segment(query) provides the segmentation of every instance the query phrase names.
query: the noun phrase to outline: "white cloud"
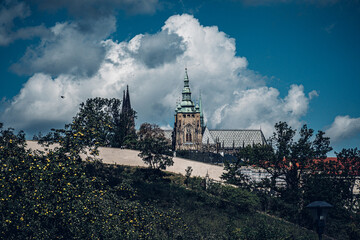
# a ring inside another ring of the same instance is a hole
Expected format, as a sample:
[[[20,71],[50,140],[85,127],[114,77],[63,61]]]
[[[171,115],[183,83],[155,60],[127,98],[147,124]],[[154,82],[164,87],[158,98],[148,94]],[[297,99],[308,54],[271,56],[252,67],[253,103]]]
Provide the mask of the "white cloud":
[[[314,90],[312,91],[308,94],[310,100],[314,98],[314,97],[318,97],[319,95],[317,91]]]
[[[307,98],[302,85],[292,85],[286,98],[280,98],[278,89],[265,86],[266,77],[247,68],[248,63],[245,57],[236,56],[235,40],[219,30],[216,26],[209,27],[200,25],[199,21],[192,16],[185,14],[170,17],[165,23],[160,32],[153,35],[139,34],[129,41],[117,42],[106,40],[100,43],[106,54],[101,58],[91,57],[91,49],[88,57],[99,63],[99,69],[91,76],[75,74],[67,64],[57,72],[65,72],[52,78],[49,74],[35,74],[13,100],[1,118],[10,125],[27,130],[36,128],[38,122],[48,122],[47,126],[60,121],[69,122],[78,108],[78,104],[90,97],[116,97],[121,99],[124,88],[129,85],[132,104],[138,115],[137,123],[147,122],[156,123],[161,126],[172,125],[176,101],[179,97],[183,86],[184,66],[188,67],[193,100],[197,99],[201,89],[204,112],[210,128],[262,128],[266,133],[270,133],[275,122],[282,120],[295,127],[300,126],[301,118],[306,114],[310,99],[315,93],[311,92]],[[75,26],[67,24],[62,26],[58,24],[53,30],[56,35],[67,34],[66,31],[74,32],[76,36]],[[46,50],[40,49],[40,54],[38,59],[47,60],[50,67],[59,61],[48,56],[45,51],[49,51],[45,45]],[[75,54],[79,54],[78,49],[70,48]],[[66,56],[72,53],[62,52]],[[78,45],[85,44],[80,40]],[[53,49],[54,53],[59,50]],[[59,97],[65,95],[64,99]],[[101,35],[106,38],[106,34]]]
[[[169,125],[171,124],[167,124],[166,126],[161,126],[159,127],[163,130],[172,130],[173,128],[174,127]]]
[[[352,137],[360,134],[360,118],[351,118],[351,117],[347,115],[345,116],[337,116],[331,126],[326,131],[326,135],[330,137],[331,140],[335,142],[339,142],[343,140],[348,139]]]
[[[148,34],[144,35],[139,35],[139,38],[133,41],[133,45],[137,41],[136,46],[130,46],[129,49],[134,55],[134,58],[138,59],[148,67],[153,68],[163,65],[165,63],[170,63],[176,60],[176,57],[184,53],[186,47],[183,42],[181,37],[175,33],[169,34],[167,30],[165,30],[158,33],[152,35]]]
[[[29,39],[37,36],[41,37],[50,35],[50,32],[43,25],[21,28],[14,30],[14,19],[24,19],[30,16],[31,12],[28,6],[23,2],[19,3],[16,1],[11,1],[7,0],[0,4],[0,46],[5,46],[9,44],[18,39]]]
[[[58,23],[51,28],[52,36],[43,38],[39,46],[34,48],[29,47],[24,55],[17,64],[12,65],[12,70],[19,74],[32,74],[40,72],[56,76],[62,74],[87,75],[88,76],[97,72],[105,55],[105,50],[101,43],[103,39],[108,37],[115,29],[115,17],[108,17],[92,22],[88,21],[84,22],[68,23]]]
[[[263,87],[246,90],[235,93],[233,102],[225,107],[222,106],[214,112],[221,111],[221,120],[215,121],[218,123],[216,126],[228,128],[244,128],[257,129],[261,128],[264,132],[266,136],[270,136],[273,131],[274,124],[279,121],[286,121],[292,126],[296,128],[301,126],[300,118],[306,114],[309,102],[309,100],[304,94],[302,85],[292,85],[287,96],[283,99],[279,97],[280,93],[276,88]]]

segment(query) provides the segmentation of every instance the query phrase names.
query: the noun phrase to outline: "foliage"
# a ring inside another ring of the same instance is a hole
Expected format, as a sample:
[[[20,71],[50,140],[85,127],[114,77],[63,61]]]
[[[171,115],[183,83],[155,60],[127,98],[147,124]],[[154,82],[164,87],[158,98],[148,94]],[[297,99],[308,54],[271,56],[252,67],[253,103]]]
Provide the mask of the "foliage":
[[[247,176],[241,173],[240,169],[241,167],[246,165],[247,162],[249,162],[252,156],[252,150],[253,150],[251,146],[248,146],[244,148],[240,148],[238,152],[236,154],[236,161],[231,162],[225,161],[224,164],[224,172],[220,178],[226,180],[227,183],[235,185],[242,187],[245,187],[249,185],[249,180]]]
[[[359,236],[359,231],[354,231],[359,224],[359,199],[354,193],[355,182],[360,172],[360,151],[356,149],[343,149],[337,156],[337,160],[332,161],[326,158],[326,154],[331,150],[330,139],[324,136],[325,132],[319,131],[314,137],[314,131],[305,125],[300,129],[299,136],[295,139],[295,130],[282,121],[275,125],[275,132],[266,145],[257,145],[240,149],[237,155],[237,162],[225,163],[225,172],[222,177],[229,183],[239,186],[250,188],[259,198],[262,210],[307,227],[312,227],[312,219],[305,207],[309,203],[315,201],[326,201],[335,206],[330,212],[328,225],[325,229],[328,234],[344,239],[352,239],[352,236]],[[238,169],[245,165],[259,167],[266,170],[271,177],[255,184],[249,184]],[[278,184],[277,180],[283,180],[284,185]]]
[[[189,180],[193,170],[191,166],[188,166],[185,170],[185,182],[184,180],[185,185],[188,185]]]
[[[176,156],[179,157],[189,159],[196,161],[208,163],[213,164],[223,163],[223,162],[227,161],[229,162],[236,161],[236,159],[233,155],[227,154],[226,153],[223,157],[221,154],[217,153],[209,152],[205,152],[190,150],[177,150],[176,152]]]
[[[150,168],[157,169],[166,169],[167,166],[173,166],[173,161],[171,155],[171,147],[168,142],[164,135],[163,130],[159,128],[156,124],[143,123],[140,127],[139,134],[139,139],[138,148],[141,152],[140,151],[139,155],[143,160],[147,164],[148,164]]]
[[[12,129],[7,130],[1,130],[1,149],[0,153],[1,159],[1,186],[0,197],[2,202],[1,207],[2,221],[1,234],[10,238],[18,238],[22,239],[31,238],[49,239],[55,236],[82,237],[86,232],[93,233],[84,223],[94,221],[94,218],[97,214],[101,221],[105,221],[107,217],[101,214],[95,213],[101,209],[94,207],[101,201],[100,197],[104,194],[102,189],[97,190],[94,185],[102,185],[94,179],[87,179],[80,163],[81,159],[72,152],[67,155],[58,150],[51,150],[47,153],[38,151],[34,152],[25,149],[25,140],[23,134],[18,135],[14,135]],[[90,212],[91,208],[95,212]]]
[[[271,178],[268,186],[274,191],[281,193],[284,199],[285,199],[289,202],[297,203],[301,203],[301,195],[302,179],[304,174],[308,174],[318,171],[314,167],[314,161],[322,161],[326,158],[326,154],[332,150],[329,138],[324,137],[325,132],[319,131],[313,139],[314,130],[309,128],[305,125],[300,129],[298,141],[294,141],[295,131],[284,122],[280,122],[275,125],[275,131],[269,141],[269,145],[257,145],[250,149],[247,149],[247,158],[243,162],[249,165],[253,165],[265,169],[271,176]],[[279,188],[276,184],[276,179],[283,179],[285,182],[285,189]]]
[[[77,136],[72,138],[65,130],[59,146],[45,152],[25,150],[25,138],[22,132],[15,136],[12,129],[7,130],[1,130],[0,141],[0,161],[1,166],[0,189],[1,212],[0,235],[2,239],[100,239],[141,239],[172,238],[171,230],[181,222],[177,218],[178,213],[172,211],[165,213],[150,204],[143,205],[136,201],[136,191],[125,181],[117,181],[116,185],[109,186],[108,177],[102,177],[94,174],[96,168],[104,165],[97,161],[91,162],[83,162],[79,154],[83,145],[79,145]]]
[[[128,110],[132,112],[123,115],[120,111],[121,100],[115,98],[109,99],[96,97],[98,98],[87,99],[86,102],[81,103],[79,111],[73,119],[71,124],[66,125],[66,129],[70,129],[74,132],[78,132],[83,138],[84,144],[88,146],[94,146],[92,145],[103,146],[120,147],[124,144],[133,147],[136,143],[136,136],[134,126],[135,110]]]
[[[328,163],[327,170],[331,173],[337,178],[340,179],[348,185],[348,190],[350,191],[350,195],[347,199],[349,201],[343,205],[347,206],[350,210],[360,212],[360,202],[359,196],[356,196],[354,192],[356,181],[360,175],[360,151],[356,148],[351,149],[342,149],[342,152],[336,153],[337,157],[336,163]]]
[[[315,234],[283,221],[257,212],[260,201],[258,196],[246,190],[211,182],[205,189],[204,180],[198,177],[188,177],[188,187],[184,185],[186,177],[150,168],[135,168],[103,164],[96,159],[96,146],[89,148],[83,140],[84,136],[68,129],[54,131],[49,141],[42,140],[48,150],[44,152],[27,150],[24,133],[14,134],[13,129],[0,129],[0,203],[0,238],[9,239],[174,239],[317,239]],[[341,239],[356,239],[358,235],[359,219],[347,220],[357,215],[343,215],[347,221],[327,223],[336,230],[336,224],[344,228],[337,236]],[[290,206],[283,211],[285,203],[269,197],[272,208],[276,208],[289,218]],[[81,157],[85,152],[88,156],[88,161],[82,161]]]

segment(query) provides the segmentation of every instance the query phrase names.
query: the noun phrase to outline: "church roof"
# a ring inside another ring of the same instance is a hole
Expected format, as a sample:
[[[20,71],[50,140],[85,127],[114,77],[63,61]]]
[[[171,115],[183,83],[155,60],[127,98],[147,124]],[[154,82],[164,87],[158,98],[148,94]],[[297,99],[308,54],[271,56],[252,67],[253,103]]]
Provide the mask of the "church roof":
[[[216,129],[210,130],[207,128],[204,129],[202,140],[202,145],[211,144],[215,144],[216,142],[220,143],[221,147],[230,149],[234,147],[237,148],[250,145],[257,144],[266,144],[266,140],[261,130],[246,130],[248,129],[242,130],[234,129],[230,130]],[[164,135],[168,140],[172,141],[172,134],[173,130],[164,130]]]
[[[265,138],[261,130],[208,130],[208,133],[206,128],[203,135],[202,143],[206,145],[209,138],[209,144],[213,144],[219,142],[225,148],[233,148],[233,147],[237,148],[249,145],[258,144],[265,144],[266,142]]]
[[[196,113],[200,112],[200,108],[199,107],[195,107],[195,105],[191,98],[191,92],[189,82],[189,78],[187,73],[187,69],[185,68],[184,86],[182,92],[182,100],[177,106],[175,110],[175,114],[178,113]]]
[[[215,144],[215,142],[209,130],[207,129],[209,128],[205,128],[202,139],[202,143],[205,144]]]

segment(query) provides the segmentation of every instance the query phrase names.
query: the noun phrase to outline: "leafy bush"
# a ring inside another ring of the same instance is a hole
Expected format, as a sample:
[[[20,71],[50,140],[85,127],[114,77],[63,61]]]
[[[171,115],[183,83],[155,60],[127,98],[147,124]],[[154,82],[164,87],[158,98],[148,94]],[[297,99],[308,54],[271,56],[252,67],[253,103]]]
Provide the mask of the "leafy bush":
[[[22,132],[16,135],[10,130],[1,130],[0,141],[0,156],[1,176],[0,181],[1,221],[0,238],[15,239],[52,239],[56,238],[63,239],[116,239],[120,238],[135,239],[153,239],[159,236],[172,238],[173,229],[179,228],[178,213],[174,211],[163,212],[150,204],[145,205],[136,200],[136,191],[125,181],[118,179],[114,176],[110,179],[111,174],[102,172],[100,177],[92,171],[104,167],[98,162],[83,162],[80,157],[81,147],[80,145],[75,152],[72,148],[67,149],[61,146],[47,152],[25,150],[25,138]],[[60,141],[75,146],[76,141],[72,141],[68,134]]]

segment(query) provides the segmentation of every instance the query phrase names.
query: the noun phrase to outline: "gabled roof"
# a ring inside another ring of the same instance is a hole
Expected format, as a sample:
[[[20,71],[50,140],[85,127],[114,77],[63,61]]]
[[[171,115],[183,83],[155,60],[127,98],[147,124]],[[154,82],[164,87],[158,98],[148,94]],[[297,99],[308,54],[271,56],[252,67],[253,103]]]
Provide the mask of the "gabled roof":
[[[262,144],[260,145],[266,144],[265,138],[261,130],[210,130],[207,128],[204,129],[202,140],[202,144],[206,145],[207,144],[214,144],[217,142],[221,144],[221,148],[224,143],[224,147],[229,149],[234,147],[237,148],[249,145],[258,144]],[[168,140],[172,141],[172,130],[164,130],[164,135]]]
[[[237,130],[233,129],[235,130],[208,130],[214,142],[219,142],[223,148],[233,148],[233,147],[237,148],[249,145],[258,144],[262,144],[260,145],[266,144],[266,141],[264,136],[261,130]],[[203,144],[207,144],[207,140],[203,138]],[[205,130],[204,135],[205,137],[205,134],[206,130]]]
[[[209,128],[205,128],[202,139],[202,144],[215,144],[215,142],[211,134],[208,129]]]

